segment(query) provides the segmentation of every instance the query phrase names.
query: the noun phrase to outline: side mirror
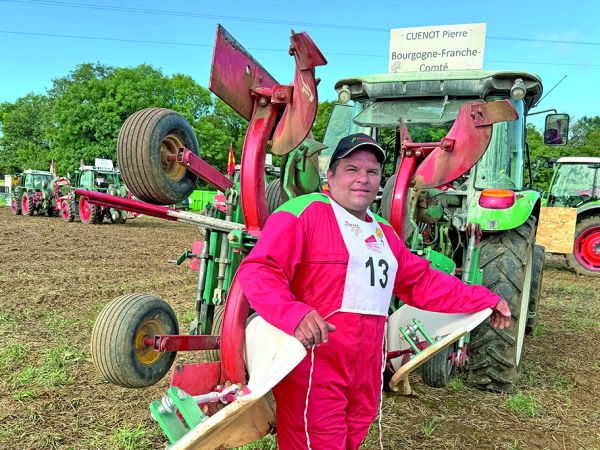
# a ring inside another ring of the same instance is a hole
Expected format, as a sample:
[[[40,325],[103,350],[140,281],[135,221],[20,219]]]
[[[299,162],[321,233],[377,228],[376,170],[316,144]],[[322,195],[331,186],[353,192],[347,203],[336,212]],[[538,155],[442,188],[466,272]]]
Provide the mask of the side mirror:
[[[544,144],[546,145],[557,146],[566,145],[568,140],[569,118],[568,114],[550,114],[546,116],[544,135]]]

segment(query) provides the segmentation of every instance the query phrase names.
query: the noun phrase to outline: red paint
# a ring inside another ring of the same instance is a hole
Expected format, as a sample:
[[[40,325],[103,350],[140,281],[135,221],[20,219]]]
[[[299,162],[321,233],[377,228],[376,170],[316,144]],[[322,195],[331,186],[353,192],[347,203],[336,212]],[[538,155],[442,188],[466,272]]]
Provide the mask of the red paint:
[[[228,189],[234,188],[234,183],[228,178],[203,160],[197,155],[185,148],[180,148],[176,154],[167,155],[166,159],[170,161],[175,161],[197,176],[217,189],[224,192]]]
[[[584,268],[593,271],[600,272],[600,226],[592,226],[578,236],[575,242],[574,249],[574,253],[577,259]]]
[[[166,352],[192,351],[197,350],[215,350],[219,349],[219,336],[201,335],[155,335],[151,344],[153,347],[154,351]]]

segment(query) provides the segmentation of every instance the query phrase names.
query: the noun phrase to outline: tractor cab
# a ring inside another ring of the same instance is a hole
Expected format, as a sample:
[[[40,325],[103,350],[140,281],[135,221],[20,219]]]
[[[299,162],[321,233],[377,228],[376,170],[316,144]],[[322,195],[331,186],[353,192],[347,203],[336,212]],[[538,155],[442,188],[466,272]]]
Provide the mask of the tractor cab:
[[[512,121],[495,123],[490,142],[482,157],[472,169],[452,185],[457,195],[465,195],[469,192],[493,188],[509,189],[515,191],[524,189],[524,172],[528,160],[525,142],[527,113],[539,100],[542,94],[542,80],[534,73],[503,71],[471,70],[438,72],[381,74],[340,80],[336,85],[340,104],[335,106],[327,128],[324,142],[329,148],[320,154],[320,172],[324,173],[333,150],[341,137],[356,132],[364,132],[376,138],[388,151],[388,165],[384,170],[384,176],[394,173],[400,159],[400,143],[397,131],[400,117],[414,142],[435,142],[444,138],[456,120],[460,106],[470,102],[508,100],[517,112],[518,118]],[[562,120],[547,121],[547,126],[560,128],[563,133],[559,145],[566,141],[566,130],[568,126],[568,116],[561,115]]]
[[[20,186],[28,190],[35,191],[40,191],[43,189],[47,189],[51,182],[54,177],[52,172],[29,170],[25,170],[21,177],[20,182]]]
[[[596,157],[563,157],[556,160],[557,166],[550,188],[548,200],[548,206],[553,207],[558,207],[577,208],[595,200],[600,200],[600,158]]]

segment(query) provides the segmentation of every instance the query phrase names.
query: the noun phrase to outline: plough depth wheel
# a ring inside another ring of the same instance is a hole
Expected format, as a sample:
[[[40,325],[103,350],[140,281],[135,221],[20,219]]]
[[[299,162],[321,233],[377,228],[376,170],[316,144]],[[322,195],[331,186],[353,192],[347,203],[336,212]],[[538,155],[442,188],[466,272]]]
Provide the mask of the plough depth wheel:
[[[119,133],[117,147],[117,157],[122,176],[127,186],[138,199],[153,204],[169,205],[178,203],[189,197],[195,187],[197,177],[177,162],[167,160],[168,155],[176,154],[179,148],[184,147],[199,156],[199,146],[193,129],[184,117],[173,111],[162,108],[151,108],[138,111],[130,116],[123,125]]]
[[[151,345],[146,345],[145,338],[152,338],[156,335],[175,335],[179,333],[176,316],[169,304],[156,296],[145,294],[128,294],[116,298],[106,305],[96,321],[92,332],[91,351],[94,364],[99,371],[108,381],[119,386],[131,388],[141,388],[151,386],[163,378],[169,370],[176,356],[176,352],[166,353],[154,352]]]

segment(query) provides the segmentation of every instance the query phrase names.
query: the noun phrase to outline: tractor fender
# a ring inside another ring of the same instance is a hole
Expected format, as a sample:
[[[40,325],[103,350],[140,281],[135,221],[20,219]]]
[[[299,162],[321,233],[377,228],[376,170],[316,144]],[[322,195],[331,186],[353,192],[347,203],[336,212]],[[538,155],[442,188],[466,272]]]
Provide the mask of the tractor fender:
[[[517,192],[515,204],[511,207],[506,209],[491,209],[485,208],[479,205],[479,199],[482,191],[477,191],[469,206],[468,213],[468,223],[478,223],[483,231],[502,231],[516,228],[526,222],[529,217],[533,214],[539,216],[540,204],[540,193],[536,191],[525,191]]]
[[[579,207],[577,210],[578,221],[583,218],[591,216],[600,215],[600,200],[595,200]]]

